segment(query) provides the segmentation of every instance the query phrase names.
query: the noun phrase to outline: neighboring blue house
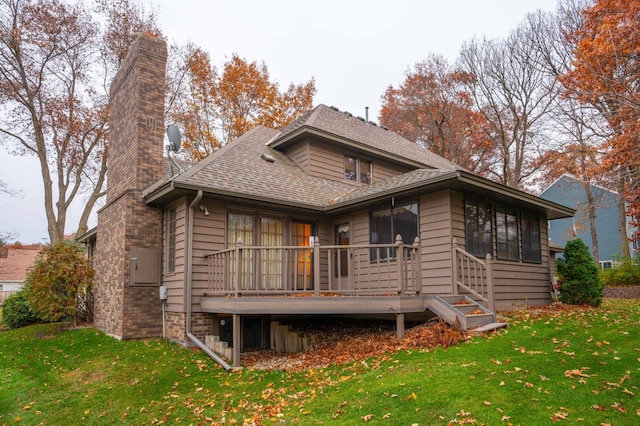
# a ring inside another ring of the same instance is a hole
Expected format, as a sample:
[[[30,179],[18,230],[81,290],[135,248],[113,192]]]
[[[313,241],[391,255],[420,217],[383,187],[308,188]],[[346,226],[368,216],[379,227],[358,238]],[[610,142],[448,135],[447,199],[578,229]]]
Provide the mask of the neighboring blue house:
[[[565,174],[554,182],[540,194],[541,198],[576,209],[575,217],[571,218],[553,220],[549,221],[549,238],[560,246],[564,247],[567,241],[576,237],[581,238],[593,256],[593,245],[589,224],[589,220],[586,214],[587,202],[586,192],[581,182],[571,175]],[[619,223],[617,193],[595,185],[590,185],[596,207],[596,224],[599,254],[601,267],[606,268],[611,267],[613,261],[620,256],[622,244],[619,232]],[[634,234],[627,221],[627,234],[630,238]],[[631,255],[635,254],[632,243],[628,243]]]

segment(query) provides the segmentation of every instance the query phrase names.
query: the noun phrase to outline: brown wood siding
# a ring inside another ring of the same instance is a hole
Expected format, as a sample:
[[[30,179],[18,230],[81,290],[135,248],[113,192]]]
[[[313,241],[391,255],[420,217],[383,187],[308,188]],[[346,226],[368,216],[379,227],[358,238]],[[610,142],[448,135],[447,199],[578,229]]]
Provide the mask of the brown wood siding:
[[[289,148],[285,152],[308,173],[313,176],[333,180],[344,180],[344,158],[345,150],[337,146],[312,140],[299,143]],[[372,160],[373,164],[373,178],[375,182],[387,179],[391,177],[413,170],[378,158],[363,155],[363,158],[368,158]]]
[[[419,200],[420,218],[420,233],[422,264],[422,272],[423,292],[430,294],[451,294],[452,288],[451,259],[451,207],[449,191],[445,191],[422,195]]]
[[[398,175],[406,173],[412,170],[412,169],[391,163],[378,159],[373,159],[373,178],[374,182],[378,182]]]
[[[550,284],[551,280],[549,260],[548,234],[546,224],[546,218],[540,217],[540,224],[541,249],[542,255],[540,263],[494,261],[495,303],[496,309],[500,310],[513,309],[528,306],[546,305],[551,303],[551,289]]]
[[[344,159],[343,150],[339,147],[326,144],[315,141],[310,141],[309,146],[309,155],[310,159],[308,173],[312,176],[333,180],[344,180]]]
[[[167,288],[167,300],[165,309],[170,312],[184,312],[185,247],[186,224],[187,198],[182,198],[169,207],[176,207],[176,234],[175,273],[166,273],[166,254],[167,256],[166,247],[167,232],[166,209],[164,214],[163,233],[163,283]]]
[[[309,140],[304,140],[289,147],[284,150],[284,153],[300,167],[307,173],[309,173],[310,154],[309,149]]]
[[[194,212],[193,243],[192,286],[192,296],[193,303],[192,308],[194,312],[200,312],[200,300],[202,295],[207,291],[208,287],[209,272],[207,259],[202,256],[214,251],[226,249],[226,221],[227,209],[225,203],[218,200],[203,199],[199,204],[207,207],[210,215],[206,216],[196,207]]]

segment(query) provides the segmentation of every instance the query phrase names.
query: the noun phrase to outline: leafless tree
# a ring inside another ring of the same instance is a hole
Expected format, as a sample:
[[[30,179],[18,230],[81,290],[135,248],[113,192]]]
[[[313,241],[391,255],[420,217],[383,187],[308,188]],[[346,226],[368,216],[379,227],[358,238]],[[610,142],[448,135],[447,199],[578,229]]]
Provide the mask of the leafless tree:
[[[539,161],[549,138],[547,124],[550,110],[557,95],[557,82],[537,66],[543,59],[538,51],[532,50],[528,42],[534,29],[525,21],[505,39],[474,39],[463,44],[458,61],[460,68],[474,76],[469,86],[477,106],[486,121],[486,135],[495,145],[498,151],[497,160],[490,171],[494,179],[506,185],[523,189],[541,165]]]

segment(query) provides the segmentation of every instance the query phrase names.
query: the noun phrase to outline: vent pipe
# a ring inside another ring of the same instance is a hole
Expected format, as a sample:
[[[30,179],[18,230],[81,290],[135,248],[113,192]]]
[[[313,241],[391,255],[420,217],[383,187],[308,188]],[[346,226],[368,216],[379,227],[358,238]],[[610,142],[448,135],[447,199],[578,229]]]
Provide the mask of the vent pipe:
[[[365,121],[369,122],[369,108],[367,105],[365,108]]]

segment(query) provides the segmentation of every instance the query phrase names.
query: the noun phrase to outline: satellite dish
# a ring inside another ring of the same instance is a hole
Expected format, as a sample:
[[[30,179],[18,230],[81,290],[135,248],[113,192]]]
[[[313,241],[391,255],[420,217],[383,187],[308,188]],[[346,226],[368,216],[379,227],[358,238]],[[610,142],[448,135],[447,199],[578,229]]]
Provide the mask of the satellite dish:
[[[172,124],[167,127],[167,134],[170,144],[169,146],[172,152],[178,152],[181,146],[181,135],[180,131],[176,125]]]

